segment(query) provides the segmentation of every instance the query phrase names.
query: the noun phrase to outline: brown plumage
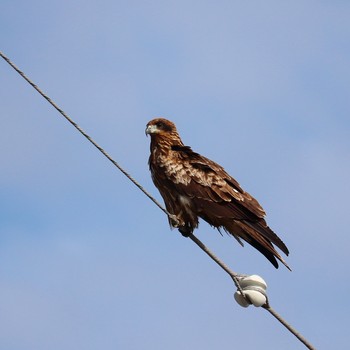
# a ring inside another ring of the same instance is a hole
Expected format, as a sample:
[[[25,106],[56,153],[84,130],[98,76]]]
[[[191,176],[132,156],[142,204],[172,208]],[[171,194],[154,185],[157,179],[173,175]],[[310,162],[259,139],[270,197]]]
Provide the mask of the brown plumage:
[[[184,145],[177,131],[175,124],[168,120],[159,117],[147,123],[146,132],[151,138],[149,165],[153,181],[164,200],[167,211],[178,219],[176,220],[169,219],[170,227],[177,227],[184,236],[189,236],[198,225],[199,217],[220,230],[222,228],[227,232],[235,237],[242,246],[242,239],[250,244],[259,251],[278,269],[277,257],[289,270],[289,267],[274,247],[273,244],[287,255],[289,254],[287,247],[277,235],[268,227],[264,218],[265,212],[256,199],[242,189],[237,181],[230,176],[221,166],[195,152],[188,146]]]

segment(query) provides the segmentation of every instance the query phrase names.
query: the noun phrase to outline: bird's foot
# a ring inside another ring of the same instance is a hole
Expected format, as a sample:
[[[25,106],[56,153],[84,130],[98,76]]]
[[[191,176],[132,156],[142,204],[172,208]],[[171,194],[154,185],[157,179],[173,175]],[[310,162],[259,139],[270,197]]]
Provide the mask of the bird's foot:
[[[189,237],[192,233],[193,232],[193,228],[191,227],[183,221],[180,217],[173,214],[170,214],[168,215],[171,226],[175,228],[178,228],[179,232],[185,237]]]
[[[177,228],[181,227],[185,224],[183,220],[182,220],[177,216],[173,214],[168,214],[168,216],[170,223],[172,227]]]

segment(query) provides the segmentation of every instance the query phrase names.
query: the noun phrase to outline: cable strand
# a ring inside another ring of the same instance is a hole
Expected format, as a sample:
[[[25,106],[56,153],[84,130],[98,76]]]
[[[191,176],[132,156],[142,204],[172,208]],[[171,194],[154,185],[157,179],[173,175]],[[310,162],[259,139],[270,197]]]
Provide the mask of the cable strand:
[[[0,56],[20,75],[47,101],[72,125],[91,143],[110,161],[132,182],[150,199],[166,214],[169,216],[170,215],[164,207],[149,193],[128,173],[100,146],[75,122],[48,96],[35,84],[31,80],[13,63],[0,51]]]
[[[174,219],[173,215],[171,214],[126,171],[99,145],[76,123],[47,95],[35,84],[6,56],[0,51],[0,56],[24,79],[46,100],[72,125],[91,143],[110,161],[132,182],[170,218]],[[212,253],[210,249],[205,246],[195,235],[192,234],[188,237],[226,272],[232,279],[239,292],[244,296],[244,294],[239,282],[238,275],[226,266],[216,255]],[[265,309],[272,315],[293,334],[308,348],[311,350],[315,350],[315,348],[289,324],[275,311],[271,307],[268,302],[262,306]]]
[[[298,331],[283,319],[271,306],[267,303],[268,304],[261,306],[266,310],[274,317],[286,328],[309,349],[312,350],[316,350],[316,349],[312,344],[308,342],[306,338],[301,335]]]

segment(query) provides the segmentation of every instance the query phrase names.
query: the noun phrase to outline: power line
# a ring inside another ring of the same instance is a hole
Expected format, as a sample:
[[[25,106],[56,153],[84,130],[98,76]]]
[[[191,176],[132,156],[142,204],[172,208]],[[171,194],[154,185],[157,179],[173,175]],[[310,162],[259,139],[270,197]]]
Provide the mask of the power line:
[[[132,182],[170,218],[175,221],[177,219],[171,214],[151,195],[127,172],[99,145],[76,123],[48,96],[35,84],[6,56],[0,51],[0,56],[24,79],[46,100],[71,124],[89,141],[110,161]],[[188,237],[226,272],[232,279],[241,295],[246,298],[249,303],[251,303],[243,291],[239,281],[239,275],[226,266],[227,265],[223,262],[193,234]],[[267,298],[266,297],[266,303],[262,307],[266,310],[282,324],[304,344],[309,350],[316,350],[306,339],[289,324],[271,307]]]

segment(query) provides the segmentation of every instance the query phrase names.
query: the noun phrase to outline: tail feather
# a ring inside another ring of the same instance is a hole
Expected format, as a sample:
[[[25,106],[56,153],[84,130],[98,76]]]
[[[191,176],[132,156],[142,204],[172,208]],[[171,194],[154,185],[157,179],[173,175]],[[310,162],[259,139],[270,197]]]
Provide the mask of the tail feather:
[[[244,240],[256,249],[261,253],[272,263],[275,268],[278,268],[278,263],[276,258],[286,266],[290,271],[291,269],[281,256],[275,249],[273,245],[269,239],[258,230],[254,229],[251,225],[247,225],[245,222],[239,221],[231,222],[225,225],[225,230],[235,237],[238,236]],[[278,244],[275,243],[275,238],[273,241],[280,249],[288,255],[288,249],[272,230],[270,230],[274,236],[278,238]],[[282,248],[286,248],[284,249],[280,248],[282,242]]]
[[[266,238],[269,242],[270,241],[280,249],[284,253],[288,256],[289,255],[289,251],[287,247],[284,243],[271,229],[266,223],[264,219],[261,219],[257,222],[251,223],[251,222],[244,220],[244,223],[248,225],[252,230],[256,231]]]

